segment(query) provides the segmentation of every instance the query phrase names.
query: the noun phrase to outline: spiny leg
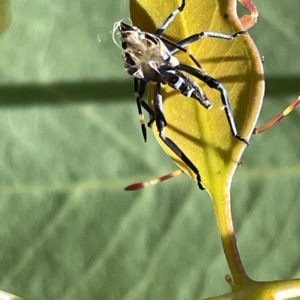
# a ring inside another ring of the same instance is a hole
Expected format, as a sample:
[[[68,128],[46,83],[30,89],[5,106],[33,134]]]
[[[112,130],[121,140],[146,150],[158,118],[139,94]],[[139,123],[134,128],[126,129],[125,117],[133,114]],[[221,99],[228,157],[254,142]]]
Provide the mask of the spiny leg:
[[[229,40],[233,40],[239,36],[243,34],[247,34],[247,32],[245,31],[241,31],[237,32],[233,35],[207,31],[202,31],[204,32],[197,33],[186,38],[182,40],[177,43],[175,43],[164,37],[160,37],[162,41],[171,45],[173,46],[169,50],[171,54],[173,54],[178,51],[181,51],[187,54],[197,66],[201,69],[203,69],[203,68],[199,62],[185,47],[192,43],[200,40],[204,37],[216,38],[221,39]]]
[[[157,83],[154,88],[154,103],[155,119],[158,132],[161,139],[186,165],[195,173],[197,179],[198,185],[201,190],[205,190],[201,183],[201,179],[200,174],[198,169],[182,151],[171,139],[165,136],[165,132],[166,124],[163,118],[159,117],[164,115],[163,112],[163,103],[162,99],[160,83]]]
[[[145,143],[147,140],[147,133],[145,124],[144,117],[142,110],[142,102],[144,102],[144,100],[142,100],[142,98],[145,92],[146,84],[145,82],[134,78],[134,89],[135,97],[137,105],[139,115],[139,119],[143,136]]]
[[[281,120],[283,118],[293,111],[293,110],[300,102],[300,96],[292,102],[284,111],[280,113],[269,121],[260,127],[253,130],[253,134],[258,134],[262,132],[263,132],[271,127]]]
[[[165,43],[170,44],[168,45],[174,46],[170,49],[169,49],[171,54],[173,54],[178,51],[181,51],[187,54],[200,69],[202,69],[202,67],[198,60],[193,56],[193,54],[188,51],[184,46],[180,46],[179,43],[174,42],[162,36],[159,38]]]
[[[240,20],[243,26],[244,30],[247,30],[253,26],[257,23],[258,13],[258,11],[256,7],[251,0],[240,0],[239,1],[250,13],[250,15],[244,15],[244,16],[240,18]]]
[[[203,74],[201,71],[190,66],[185,64],[180,64],[180,70],[184,71],[194,76],[208,85],[210,88],[218,90],[220,92],[221,98],[224,108],[225,113],[231,130],[233,136],[239,140],[242,141],[248,145],[249,145],[249,141],[238,134],[234,119],[230,105],[229,101],[228,94],[224,86],[218,81],[212,77],[206,74]]]
[[[240,31],[235,33],[231,35],[217,32],[206,31],[202,31],[204,32],[197,33],[190,36],[182,40],[175,44],[173,42],[173,48],[169,49],[171,53],[172,54],[173,54],[179,50],[183,51],[187,53],[189,52],[184,48],[187,46],[192,43],[200,40],[204,37],[215,38],[219,39],[232,40],[236,39],[238,36],[243,35],[248,35],[247,31]],[[168,42],[168,39],[161,37],[162,40]]]
[[[182,2],[181,6],[174,10],[162,23],[155,32],[154,34],[160,37],[163,32],[173,21],[175,17],[178,13],[182,12],[185,6],[185,0],[182,0]]]

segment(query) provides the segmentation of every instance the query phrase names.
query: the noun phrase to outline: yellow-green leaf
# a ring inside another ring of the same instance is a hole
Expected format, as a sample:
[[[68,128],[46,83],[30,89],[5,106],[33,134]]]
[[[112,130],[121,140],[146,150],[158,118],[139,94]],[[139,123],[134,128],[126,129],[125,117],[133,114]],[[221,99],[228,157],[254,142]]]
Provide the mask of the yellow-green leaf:
[[[169,87],[164,86],[163,91],[165,117],[168,124],[166,131],[166,135],[173,140],[198,168],[202,178],[203,185],[213,198],[218,198],[220,192],[228,191],[233,174],[244,150],[246,145],[232,136],[222,105],[219,91],[211,89],[201,82],[197,81],[212,102],[213,106],[212,110],[207,110],[199,105],[196,101],[185,97]],[[263,72],[259,54],[251,38],[243,35],[232,41],[208,38],[204,38],[188,46],[188,50],[198,59],[208,74],[219,80],[227,89],[238,131],[243,137],[250,138],[260,110],[264,89]],[[228,0],[187,0],[184,11],[176,16],[174,21],[165,32],[165,36],[176,42],[196,33],[203,31],[211,31],[232,34],[243,30],[236,13],[236,2]],[[182,1],[163,1],[131,0],[131,17],[134,25],[146,31],[153,32],[170,12],[180,5]],[[195,179],[195,175],[160,139],[154,123],[153,131],[159,143],[170,157],[189,175]],[[191,59],[184,53],[176,54],[180,61],[193,65]],[[152,92],[150,88],[149,103],[152,104]]]

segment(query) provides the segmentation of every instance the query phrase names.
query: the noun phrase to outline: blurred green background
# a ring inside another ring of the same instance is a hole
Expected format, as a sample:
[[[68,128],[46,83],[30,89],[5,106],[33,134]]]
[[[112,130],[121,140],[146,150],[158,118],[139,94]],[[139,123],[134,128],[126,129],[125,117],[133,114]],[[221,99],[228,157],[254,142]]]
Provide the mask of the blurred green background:
[[[195,182],[183,175],[162,184],[133,193],[123,191],[124,186],[134,182],[149,179],[176,169],[172,161],[165,155],[149,132],[149,141],[145,145],[142,139],[132,89],[132,81],[124,71],[118,48],[112,43],[111,32],[114,22],[129,17],[128,1],[80,0],[66,1],[2,0],[0,9],[1,25],[6,16],[5,7],[10,4],[11,23],[0,35],[0,246],[0,289],[30,298],[47,300],[62,299],[184,300],[211,296],[230,290],[223,278],[228,272],[217,231],[210,200],[207,194],[199,191]],[[241,255],[247,271],[253,279],[266,280],[300,277],[300,184],[300,142],[299,129],[300,106],[290,116],[268,132],[254,137],[244,156],[244,163],[234,176],[232,193],[234,221]],[[256,0],[260,13],[259,22],[250,32],[260,51],[265,57],[266,95],[259,125],[271,118],[300,94],[299,5],[298,1],[270,1]]]

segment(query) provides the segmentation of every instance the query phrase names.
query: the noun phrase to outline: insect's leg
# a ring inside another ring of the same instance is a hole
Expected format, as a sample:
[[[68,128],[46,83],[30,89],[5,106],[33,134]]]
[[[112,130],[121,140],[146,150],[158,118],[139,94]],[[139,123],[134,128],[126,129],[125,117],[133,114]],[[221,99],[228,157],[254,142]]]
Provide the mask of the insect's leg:
[[[182,40],[177,43],[172,42],[162,36],[161,38],[164,42],[169,43],[173,46],[169,51],[173,54],[179,50],[188,53],[187,49],[185,49],[185,47],[192,43],[197,41],[205,37],[206,37],[229,40],[233,40],[239,36],[242,35],[248,35],[247,31],[242,30],[231,35],[217,32],[205,31],[198,33],[192,35]]]
[[[142,110],[142,102],[143,102],[142,98],[144,94],[146,86],[146,84],[144,81],[134,78],[134,89],[135,97],[137,105],[141,127],[142,132],[145,143],[147,140],[147,133],[145,124],[144,117]]]
[[[224,86],[218,81],[212,77],[206,74],[203,74],[201,71],[190,66],[185,64],[180,64],[180,69],[194,76],[202,81],[207,84],[210,88],[215,89],[219,91],[221,95],[221,99],[223,104],[225,113],[231,130],[233,136],[237,138],[238,140],[242,141],[248,145],[249,145],[249,141],[238,134],[237,131],[234,119],[230,105],[229,100],[228,94]]]
[[[258,11],[256,7],[251,0],[239,0],[239,1],[250,13],[250,15],[244,15],[240,20],[245,31],[246,30],[247,30],[253,26],[257,23],[258,13]]]
[[[149,106],[147,102],[142,99],[141,100],[141,106],[148,112],[151,117],[151,118],[147,125],[149,126],[147,127],[151,127],[152,124],[155,120],[155,113],[153,109]],[[165,119],[164,115],[161,115],[160,117],[164,122],[166,125],[167,123]]]
[[[131,191],[141,189],[150,186],[154,185],[161,182],[177,176],[183,173],[184,172],[180,169],[178,169],[174,171],[165,175],[152,179],[148,181],[140,182],[132,184],[124,188],[124,190],[129,191]]]
[[[176,43],[162,36],[159,38],[164,42],[172,46],[170,49],[169,48],[171,54],[173,54],[178,51],[181,51],[189,55],[189,56],[198,67],[202,69],[202,67],[198,60],[185,48],[183,47],[187,45],[180,46],[182,45],[178,44],[182,42]]]
[[[173,21],[175,17],[178,13],[182,12],[185,6],[185,0],[182,0],[182,2],[181,6],[174,10],[162,23],[155,32],[154,34],[160,37],[163,32]]]
[[[262,132],[263,132],[271,127],[281,120],[283,118],[289,114],[300,102],[300,96],[292,102],[285,110],[273,118],[271,120],[260,127],[253,130],[253,134],[258,134]]]
[[[177,43],[175,43],[164,37],[160,37],[162,41],[171,45],[172,46],[169,50],[171,54],[173,54],[178,51],[181,51],[187,54],[200,69],[204,69],[203,68],[196,58],[188,51],[185,47],[192,43],[197,41],[203,38],[204,37],[216,38],[221,39],[232,40],[236,38],[240,35],[247,34],[247,32],[245,31],[239,31],[232,35],[215,32],[204,31],[204,32],[197,33],[182,40]]]
[[[148,123],[147,124],[148,127],[152,127],[150,126],[154,123],[155,119],[155,114],[152,108],[151,108],[143,99],[141,103],[143,108],[148,112],[151,117]]]
[[[150,114],[153,119],[155,116],[154,110],[148,105],[148,103],[143,100],[141,100],[141,104],[144,109]]]
[[[163,104],[160,84],[158,83],[157,83],[154,88],[154,108],[156,119],[156,124],[159,135],[159,136],[164,143],[183,161],[196,175],[197,180],[199,188],[204,191],[204,188],[201,183],[201,179],[200,174],[198,169],[189,159],[175,143],[169,138],[165,136],[165,130],[166,126],[165,119],[160,116],[164,116],[163,111]]]

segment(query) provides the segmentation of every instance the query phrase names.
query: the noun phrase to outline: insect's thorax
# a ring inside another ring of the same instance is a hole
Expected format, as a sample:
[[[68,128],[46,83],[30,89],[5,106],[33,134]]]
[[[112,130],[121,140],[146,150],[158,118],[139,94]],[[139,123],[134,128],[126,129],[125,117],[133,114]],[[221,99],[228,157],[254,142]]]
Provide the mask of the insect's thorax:
[[[124,62],[125,68],[129,74],[146,82],[159,82],[166,83],[163,75],[160,71],[160,67],[176,68],[179,64],[178,59],[172,56],[166,45],[156,36],[145,32],[127,31],[123,43],[124,50],[122,54]]]

